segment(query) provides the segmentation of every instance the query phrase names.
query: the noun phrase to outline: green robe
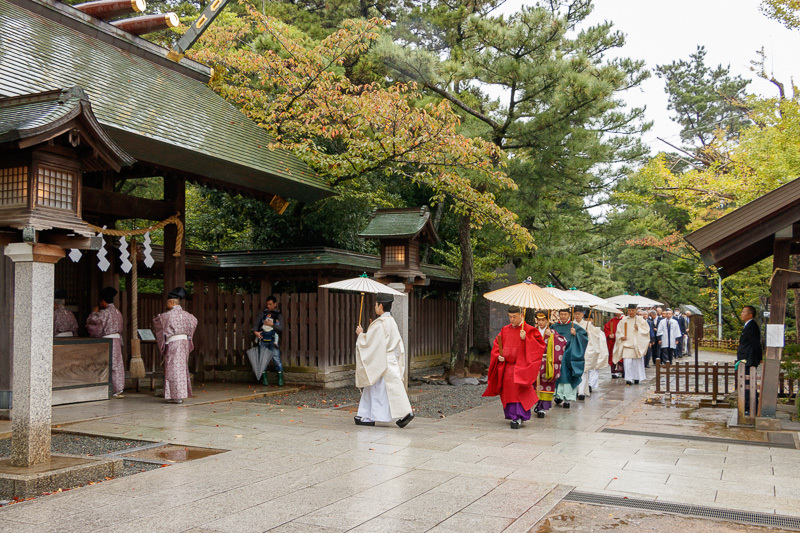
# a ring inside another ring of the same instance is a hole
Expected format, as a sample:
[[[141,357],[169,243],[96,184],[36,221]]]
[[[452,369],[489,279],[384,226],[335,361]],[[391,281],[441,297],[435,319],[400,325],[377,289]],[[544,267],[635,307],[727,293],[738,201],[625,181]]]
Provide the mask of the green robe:
[[[561,373],[557,384],[568,384],[573,388],[577,388],[580,383],[584,372],[585,362],[584,356],[588,343],[588,334],[586,330],[574,322],[571,321],[565,324],[557,323],[551,325],[550,328],[556,331],[565,338],[567,342],[562,359],[561,366]],[[576,335],[571,335],[571,330],[574,325],[576,331]]]

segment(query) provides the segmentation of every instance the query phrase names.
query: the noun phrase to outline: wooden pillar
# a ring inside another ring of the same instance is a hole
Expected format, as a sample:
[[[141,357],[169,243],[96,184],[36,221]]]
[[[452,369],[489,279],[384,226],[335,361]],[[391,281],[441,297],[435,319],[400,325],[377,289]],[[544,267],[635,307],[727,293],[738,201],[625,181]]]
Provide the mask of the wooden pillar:
[[[177,287],[183,287],[186,281],[185,270],[185,235],[182,235],[181,244],[181,255],[177,257],[172,256],[175,251],[178,234],[177,228],[173,223],[164,228],[164,296]],[[177,176],[165,176],[164,189],[164,199],[171,202],[176,212],[180,213],[179,217],[182,223],[185,223],[185,179]]]
[[[329,282],[329,278],[321,272],[317,273],[317,336],[318,342],[317,346],[318,352],[318,362],[319,372],[323,374],[327,373],[329,365],[330,353],[330,341],[331,337],[330,332],[329,297],[330,291],[319,286]]]
[[[194,369],[195,373],[204,370],[205,342],[207,336],[206,325],[206,312],[205,281],[198,277],[194,282],[192,298],[192,311],[198,322],[193,341],[195,348],[192,355],[194,359]]]
[[[784,328],[788,284],[789,280],[789,270],[792,231],[790,225],[788,235],[781,232],[776,233],[773,250],[773,273],[771,281],[770,302],[770,316],[767,326],[767,339],[769,339],[769,329],[774,328]],[[756,424],[756,429],[779,429],[779,424],[776,415],[776,411],[781,359],[783,346],[771,346],[768,340],[763,365],[760,402]]]

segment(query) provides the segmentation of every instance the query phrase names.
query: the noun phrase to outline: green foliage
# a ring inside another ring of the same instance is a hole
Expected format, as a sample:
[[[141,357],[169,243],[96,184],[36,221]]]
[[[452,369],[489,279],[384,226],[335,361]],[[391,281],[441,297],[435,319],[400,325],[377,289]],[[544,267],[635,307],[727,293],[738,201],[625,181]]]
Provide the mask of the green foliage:
[[[668,109],[674,112],[673,120],[681,126],[681,139],[696,146],[705,147],[714,141],[718,130],[723,131],[726,138],[735,138],[740,130],[750,124],[745,105],[745,90],[750,81],[738,76],[730,76],[730,66],[724,67],[720,65],[713,69],[704,63],[707,52],[703,46],[698,46],[696,52],[691,55],[689,60],[679,60],[667,65],[660,65],[655,68],[656,75],[665,80],[665,91],[669,97]]]

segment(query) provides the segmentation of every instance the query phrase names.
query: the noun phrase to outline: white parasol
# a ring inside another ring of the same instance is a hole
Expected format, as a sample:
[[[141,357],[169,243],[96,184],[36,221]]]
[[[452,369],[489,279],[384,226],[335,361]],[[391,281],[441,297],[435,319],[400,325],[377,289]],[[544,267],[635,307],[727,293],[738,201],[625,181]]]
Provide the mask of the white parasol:
[[[361,304],[359,314],[359,327],[361,324],[361,317],[363,310],[364,293],[386,293],[394,295],[402,295],[404,294],[388,286],[378,282],[370,278],[365,273],[358,277],[325,284],[318,286],[321,288],[334,289],[351,292],[357,292],[361,293]]]
[[[663,305],[662,303],[642,296],[637,293],[633,295],[622,293],[624,294],[605,299],[607,302],[614,306],[626,307],[629,304],[635,304],[639,307],[651,307]]]
[[[490,292],[483,295],[488,300],[512,306],[517,306],[524,309],[553,310],[567,308],[569,304],[533,283],[529,276],[526,281]]]

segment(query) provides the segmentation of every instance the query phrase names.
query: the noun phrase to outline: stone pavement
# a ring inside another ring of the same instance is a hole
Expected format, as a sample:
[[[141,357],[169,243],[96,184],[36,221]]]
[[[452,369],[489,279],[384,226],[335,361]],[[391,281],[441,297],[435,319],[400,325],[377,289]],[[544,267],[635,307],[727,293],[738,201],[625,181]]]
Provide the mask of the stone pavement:
[[[545,419],[533,419],[514,432],[503,419],[499,401],[439,420],[417,418],[404,430],[392,425],[355,427],[350,411],[290,407],[241,402],[200,403],[176,406],[148,396],[54,408],[54,422],[69,430],[232,450],[225,453],[1,508],[0,531],[115,531],[300,532],[528,531],[571,490],[742,510],[800,516],[800,450],[605,433],[600,430],[643,419],[649,411],[661,421],[671,409],[659,406],[644,407],[650,380],[643,385],[626,387],[623,380],[609,380],[607,372],[597,392],[585,402],[574,402],[570,411],[556,406]],[[661,431],[676,434],[674,426]]]

